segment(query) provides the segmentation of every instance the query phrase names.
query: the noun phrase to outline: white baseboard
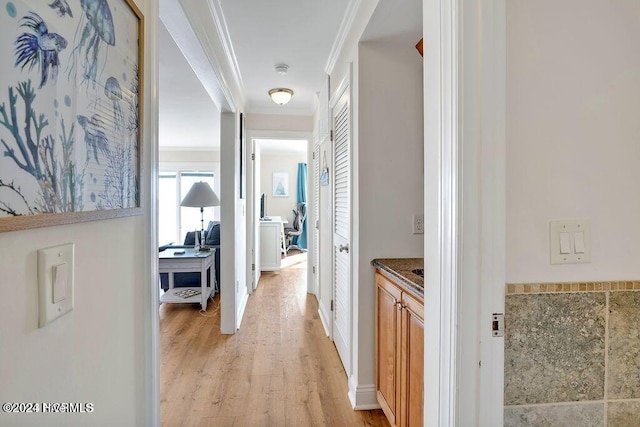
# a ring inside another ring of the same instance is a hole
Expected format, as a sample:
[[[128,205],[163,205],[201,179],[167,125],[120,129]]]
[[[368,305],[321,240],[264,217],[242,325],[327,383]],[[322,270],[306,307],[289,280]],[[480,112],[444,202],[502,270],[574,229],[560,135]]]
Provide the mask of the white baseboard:
[[[237,317],[236,316],[237,321],[236,330],[238,330],[242,321],[243,316],[248,302],[248,298],[249,296],[245,289],[245,293],[244,291],[241,296],[241,300],[238,308]]]
[[[323,310],[321,305],[320,307],[319,305],[318,313],[326,334],[327,334],[328,337],[332,339],[331,331],[330,327],[331,323],[330,324],[330,319]]]
[[[380,409],[381,407],[378,402],[376,396],[375,384],[359,385],[355,384],[355,380],[354,377],[349,377],[349,390],[348,394],[353,410],[367,410]]]

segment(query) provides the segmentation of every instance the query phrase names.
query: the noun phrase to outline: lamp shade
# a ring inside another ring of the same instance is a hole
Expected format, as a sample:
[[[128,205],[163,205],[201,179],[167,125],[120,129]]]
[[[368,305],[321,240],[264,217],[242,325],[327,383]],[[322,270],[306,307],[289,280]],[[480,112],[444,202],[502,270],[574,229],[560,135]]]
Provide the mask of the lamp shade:
[[[205,207],[220,206],[220,200],[207,182],[195,182],[182,201],[180,205],[184,207]]]
[[[271,98],[276,104],[283,105],[288,103],[291,99],[293,95],[293,91],[291,89],[283,88],[277,88],[269,90],[269,94]]]

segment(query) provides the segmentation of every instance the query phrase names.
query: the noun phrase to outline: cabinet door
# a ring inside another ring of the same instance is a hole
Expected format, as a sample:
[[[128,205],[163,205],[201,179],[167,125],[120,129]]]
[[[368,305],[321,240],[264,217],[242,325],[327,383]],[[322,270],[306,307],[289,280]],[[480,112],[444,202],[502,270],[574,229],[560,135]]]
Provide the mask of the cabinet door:
[[[262,222],[260,226],[260,269],[263,271],[272,271],[280,269],[280,261],[281,257],[280,248],[280,223],[272,222]]]
[[[400,310],[401,291],[383,276],[377,272],[376,277],[376,314],[375,333],[376,343],[375,347],[376,377],[376,391],[377,399],[391,424],[396,426],[396,413],[398,409],[400,394],[400,379],[398,374],[400,365],[399,336],[401,329]]]
[[[402,320],[402,366],[401,370],[403,377],[401,395],[401,420],[399,425],[413,427],[423,425],[423,408],[424,404],[423,395],[424,353],[424,324],[423,317],[424,305],[407,293],[403,293],[402,298],[403,311]]]

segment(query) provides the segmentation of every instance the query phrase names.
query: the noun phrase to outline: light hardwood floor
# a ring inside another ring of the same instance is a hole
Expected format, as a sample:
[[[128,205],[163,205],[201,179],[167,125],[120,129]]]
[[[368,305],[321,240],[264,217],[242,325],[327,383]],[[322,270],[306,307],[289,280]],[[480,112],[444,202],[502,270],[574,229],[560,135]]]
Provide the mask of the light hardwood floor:
[[[198,313],[198,307],[184,304],[164,304],[160,307],[161,421],[163,426],[267,426],[389,426],[382,411],[353,411],[348,400],[346,376],[333,344],[326,336],[317,313],[316,297],[306,294],[306,271],[304,263],[295,263],[278,274],[263,274],[257,291],[250,297],[240,330],[233,336],[220,334],[218,306],[219,299],[209,305],[206,318]]]

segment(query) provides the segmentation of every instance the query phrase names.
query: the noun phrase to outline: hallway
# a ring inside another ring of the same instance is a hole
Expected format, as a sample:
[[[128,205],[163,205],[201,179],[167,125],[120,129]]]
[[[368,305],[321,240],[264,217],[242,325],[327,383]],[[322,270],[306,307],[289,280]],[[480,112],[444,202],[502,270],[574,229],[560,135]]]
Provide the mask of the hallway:
[[[382,410],[370,411],[353,411],[348,401],[346,377],[333,343],[326,337],[317,313],[318,307],[315,297],[306,293],[306,262],[293,262],[279,273],[263,274],[258,288],[250,298],[240,330],[234,336],[220,335],[218,300],[209,305],[206,318],[194,307],[178,304],[163,304],[160,308],[161,416],[163,426],[321,426],[389,426]]]

